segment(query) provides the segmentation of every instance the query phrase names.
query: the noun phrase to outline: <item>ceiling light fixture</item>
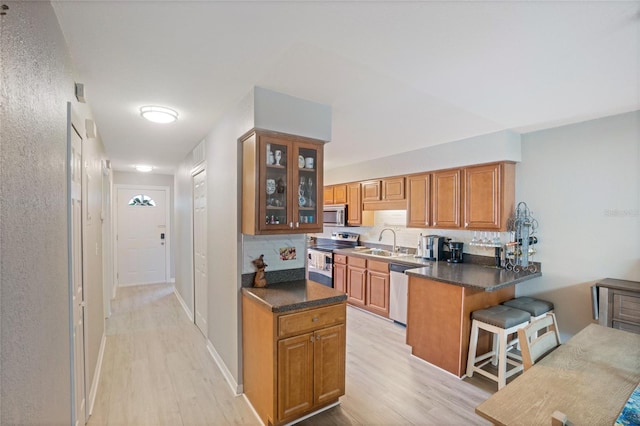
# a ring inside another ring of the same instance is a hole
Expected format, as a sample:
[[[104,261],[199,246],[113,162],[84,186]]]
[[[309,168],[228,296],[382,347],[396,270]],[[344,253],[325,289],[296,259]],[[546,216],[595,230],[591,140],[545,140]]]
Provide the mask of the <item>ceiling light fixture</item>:
[[[176,121],[178,118],[178,113],[174,110],[166,107],[154,106],[144,106],[140,108],[140,113],[142,117],[150,121],[157,123],[170,123]]]
[[[148,172],[152,171],[153,167],[148,165],[135,165],[136,170],[140,172]]]

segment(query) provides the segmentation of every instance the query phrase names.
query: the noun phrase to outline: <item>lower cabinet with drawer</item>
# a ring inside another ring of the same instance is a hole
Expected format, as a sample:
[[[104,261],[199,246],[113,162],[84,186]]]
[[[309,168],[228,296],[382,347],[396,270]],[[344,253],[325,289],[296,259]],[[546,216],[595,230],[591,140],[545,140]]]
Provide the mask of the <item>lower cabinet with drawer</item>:
[[[244,392],[265,425],[278,425],[287,423],[337,402],[345,392],[346,312],[346,303],[341,303],[276,314],[243,294],[243,388]]]

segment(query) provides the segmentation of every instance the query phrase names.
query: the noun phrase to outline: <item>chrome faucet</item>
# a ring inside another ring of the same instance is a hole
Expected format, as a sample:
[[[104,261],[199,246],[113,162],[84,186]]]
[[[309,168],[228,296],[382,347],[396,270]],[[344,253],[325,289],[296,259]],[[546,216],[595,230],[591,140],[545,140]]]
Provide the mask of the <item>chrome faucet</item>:
[[[395,253],[396,253],[397,249],[396,240],[396,233],[393,229],[389,228],[386,228],[382,230],[379,236],[379,241],[381,241],[383,232],[388,230],[392,232],[393,234],[393,245],[392,252]]]

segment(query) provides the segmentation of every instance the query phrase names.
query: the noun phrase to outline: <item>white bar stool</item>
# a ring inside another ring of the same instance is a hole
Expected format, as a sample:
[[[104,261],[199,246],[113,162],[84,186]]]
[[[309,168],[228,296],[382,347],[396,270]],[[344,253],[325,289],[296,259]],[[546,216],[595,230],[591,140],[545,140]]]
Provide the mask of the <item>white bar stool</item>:
[[[516,341],[508,342],[509,335],[516,333],[518,329],[528,325],[531,316],[528,312],[502,305],[497,305],[485,309],[474,311],[472,315],[472,324],[469,349],[466,375],[471,378],[476,372],[498,383],[498,391],[506,385],[506,379],[523,370],[521,358],[508,353],[510,346]],[[480,329],[494,334],[492,350],[484,354],[476,356],[478,336]],[[482,368],[490,362],[499,369],[496,375]],[[514,367],[507,371],[507,364],[511,364]]]

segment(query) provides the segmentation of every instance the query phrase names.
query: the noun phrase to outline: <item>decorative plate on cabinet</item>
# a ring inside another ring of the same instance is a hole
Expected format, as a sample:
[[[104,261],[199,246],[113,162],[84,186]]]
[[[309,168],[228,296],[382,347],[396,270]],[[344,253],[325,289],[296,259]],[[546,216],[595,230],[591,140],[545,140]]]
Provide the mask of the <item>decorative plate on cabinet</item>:
[[[299,169],[300,168],[305,168],[305,158],[301,155],[299,155],[298,160]]]

